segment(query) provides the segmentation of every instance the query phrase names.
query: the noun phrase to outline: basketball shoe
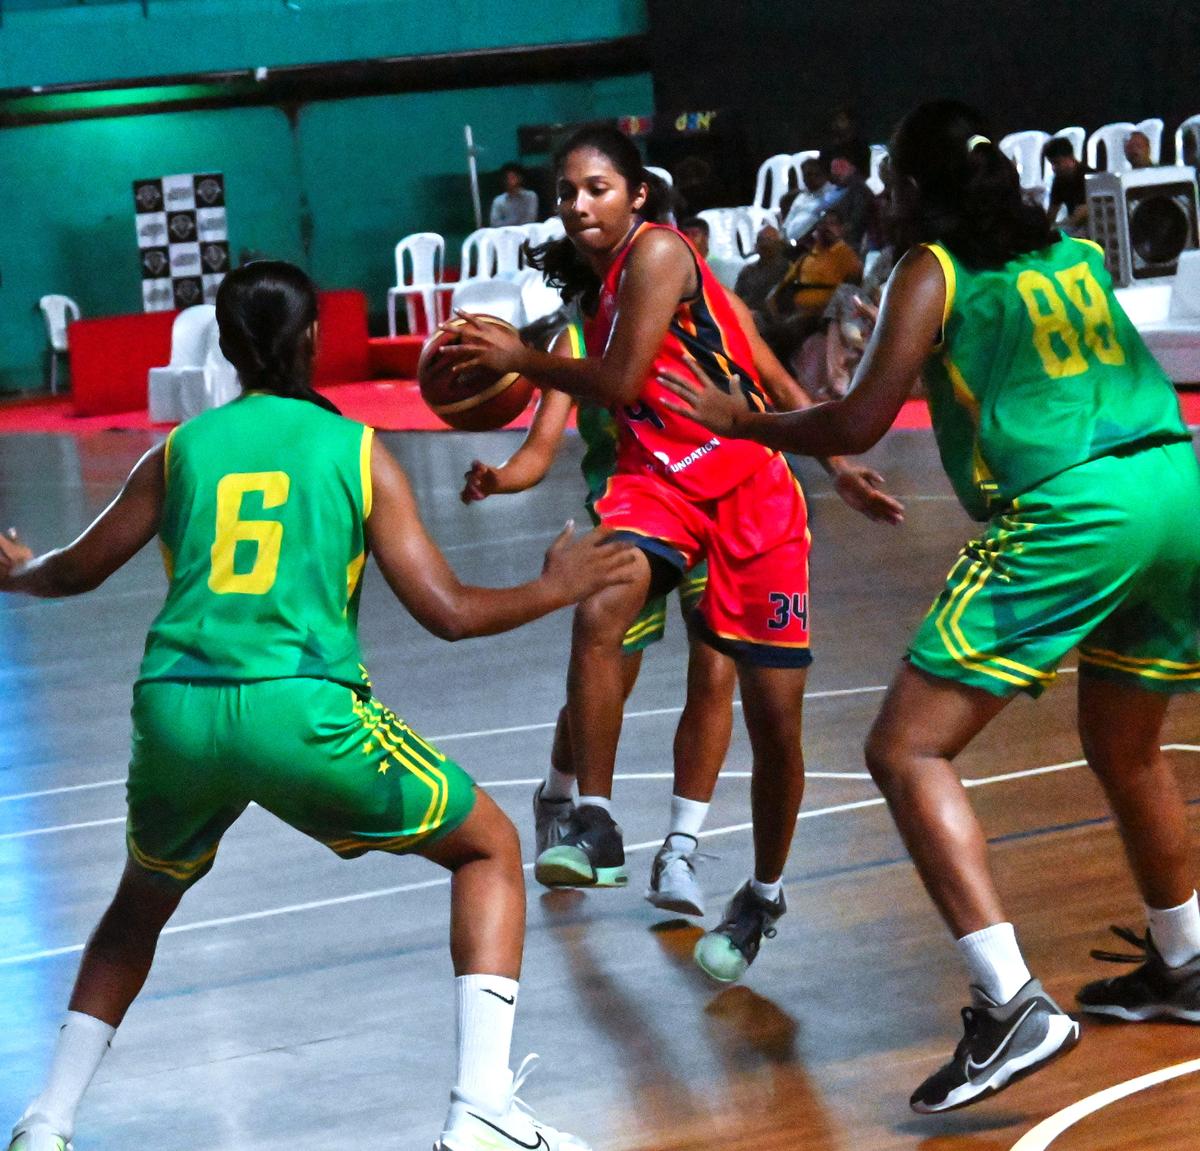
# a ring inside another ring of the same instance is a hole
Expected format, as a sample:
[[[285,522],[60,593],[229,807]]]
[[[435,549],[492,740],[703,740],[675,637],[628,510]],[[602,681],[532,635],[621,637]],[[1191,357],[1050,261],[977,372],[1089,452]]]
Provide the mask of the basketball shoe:
[[[567,830],[558,843],[539,854],[535,864],[535,878],[546,887],[607,886],[624,886],[627,882],[622,833],[610,814],[602,808],[592,805],[584,805],[575,808],[570,817]]]
[[[572,798],[550,799],[544,797],[545,782],[543,781],[536,790],[533,797],[533,811],[535,831],[535,858],[559,843],[566,832],[575,807]]]
[[[1149,932],[1144,937],[1129,929],[1116,926],[1111,931],[1138,951],[1133,955],[1097,950],[1091,952],[1092,957],[1107,962],[1138,964],[1134,971],[1088,983],[1076,993],[1077,1003],[1088,1013],[1105,1015],[1129,1021],[1140,1021],[1161,1018],[1200,1023],[1200,954],[1179,967],[1169,967],[1159,953]]]
[[[21,1119],[14,1129],[8,1151],[72,1151],[72,1145],[68,1139],[54,1131],[48,1122],[39,1115],[35,1114]]]
[[[748,881],[734,895],[727,906],[722,921],[698,940],[693,955],[695,962],[709,976],[721,982],[732,982],[741,977],[757,956],[763,937],[772,938],[776,935],[775,923],[786,911],[786,903],[782,890],[777,900],[769,901],[756,894]]]
[[[950,1061],[920,1085],[909,1100],[913,1110],[927,1115],[962,1107],[996,1093],[1076,1046],[1080,1032],[1079,1024],[1057,1006],[1035,978],[1030,980],[1005,1004],[996,1004],[977,987],[972,987],[973,1005],[961,1009],[965,1032]]]
[[[659,909],[684,915],[703,916],[705,912],[703,893],[696,878],[695,862],[701,853],[696,850],[698,843],[695,837],[682,833],[674,833],[667,837],[655,856],[652,866],[649,885],[645,895],[646,900]],[[682,840],[690,841],[692,847],[681,851],[677,845]]]
[[[526,1057],[513,1077],[506,1106],[500,1113],[492,1113],[475,1105],[456,1090],[451,1092],[451,1104],[443,1130],[432,1151],[586,1151],[591,1151],[590,1146],[576,1136],[555,1129],[535,1119],[530,1108],[516,1096],[538,1057],[532,1053]]]

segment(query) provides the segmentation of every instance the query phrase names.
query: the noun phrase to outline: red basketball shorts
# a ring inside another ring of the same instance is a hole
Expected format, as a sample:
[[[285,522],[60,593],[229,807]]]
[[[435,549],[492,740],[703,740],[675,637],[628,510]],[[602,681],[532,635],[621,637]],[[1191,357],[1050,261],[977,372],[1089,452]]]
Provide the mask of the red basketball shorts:
[[[617,472],[595,507],[603,523],[647,552],[674,564],[682,572],[706,558],[709,566],[708,585],[690,621],[702,639],[738,660],[764,666],[804,667],[810,664],[808,570],[809,540],[806,506],[802,492],[781,454],[773,456],[767,464],[719,499],[694,501],[652,474]]]

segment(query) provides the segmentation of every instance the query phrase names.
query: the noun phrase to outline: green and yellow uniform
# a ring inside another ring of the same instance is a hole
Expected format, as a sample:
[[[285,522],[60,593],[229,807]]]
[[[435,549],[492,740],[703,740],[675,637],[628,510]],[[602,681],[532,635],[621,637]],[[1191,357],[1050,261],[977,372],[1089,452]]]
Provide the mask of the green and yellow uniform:
[[[594,509],[595,502],[603,495],[616,467],[618,430],[615,418],[608,408],[601,405],[579,402],[576,409],[577,428],[586,447],[581,466],[587,489],[586,506],[594,526],[600,523]],[[650,598],[626,633],[621,648],[626,655],[639,652],[662,639],[665,633],[667,596],[663,595]],[[702,596],[707,584],[708,571],[706,560],[686,571],[676,589],[685,622]],[[574,358],[586,357],[582,325],[575,320],[566,329]]]
[[[253,392],[182,425],[170,435],[164,456],[165,494],[160,537],[169,583],[166,601],[150,630],[134,696],[127,843],[133,861],[164,881],[187,887],[209,870],[224,832],[252,800],[346,858],[374,849],[405,851],[445,834],[464,821],[474,802],[474,785],[465,773],[374,699],[357,640],[358,604],[366,555],[365,522],[371,513],[371,430],[300,400]]]
[[[970,269],[942,245],[928,245],[946,276],[946,301],[941,342],[926,367],[932,423],[943,463],[964,509],[987,524],[982,536],[965,546],[908,653],[916,667],[1004,696],[1019,690],[1040,694],[1065,652],[1079,645],[1082,671],[1169,693],[1200,689],[1200,470],[1172,387],[1118,303],[1099,248],[1093,243],[1064,237],[1044,250],[1021,255],[999,268]]]

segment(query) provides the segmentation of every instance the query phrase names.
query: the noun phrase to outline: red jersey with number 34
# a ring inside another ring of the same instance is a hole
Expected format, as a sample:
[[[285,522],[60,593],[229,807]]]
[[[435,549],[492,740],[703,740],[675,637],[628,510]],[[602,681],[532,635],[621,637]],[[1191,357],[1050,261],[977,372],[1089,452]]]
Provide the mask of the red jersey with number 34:
[[[584,324],[587,355],[603,357],[617,319],[619,286],[625,263],[638,240],[651,229],[660,228],[675,234],[692,252],[699,280],[699,292],[679,303],[636,403],[614,408],[619,430],[617,471],[655,474],[693,500],[719,497],[744,481],[775,455],[774,451],[749,441],[720,438],[693,420],[669,410],[661,401],[678,399],[656,379],[663,369],[695,379],[683,355],[689,352],[712,381],[727,391],[740,387],[752,407],[762,410],[767,406],[754,369],[750,345],[719,281],[683,234],[665,225],[645,223],[638,226],[609,270],[602,285],[596,315]]]

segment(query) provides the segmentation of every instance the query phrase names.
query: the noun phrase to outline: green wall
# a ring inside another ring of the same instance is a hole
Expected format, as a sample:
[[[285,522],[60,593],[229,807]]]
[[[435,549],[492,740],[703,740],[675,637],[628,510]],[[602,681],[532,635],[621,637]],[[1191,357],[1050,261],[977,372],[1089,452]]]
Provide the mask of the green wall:
[[[356,287],[368,293],[374,331],[384,325],[387,287],[394,282],[393,245],[412,230],[435,230],[447,236],[449,262],[457,264],[457,245],[473,225],[462,126],[472,124],[484,173],[516,155],[516,126],[650,112],[654,102],[647,74],[608,79],[392,95],[308,104],[290,121],[280,109],[262,107],[91,120],[0,130],[0,380],[0,392],[42,387],[46,336],[35,303],[45,293],[62,292],[76,299],[86,317],[142,310],[131,189],[133,179],[212,169],[226,175],[231,253],[247,248],[303,263],[323,287]],[[139,4],[8,13],[0,33],[1,66],[7,84],[179,72],[251,62],[278,63],[618,36],[641,30],[642,3],[606,0],[573,11],[569,29],[543,23],[544,4],[442,3],[436,23],[418,18],[424,9],[408,0],[300,0],[302,13],[290,13],[279,0],[151,0],[151,20],[142,19]],[[45,32],[59,22],[73,33],[61,55],[24,37],[35,23]],[[89,54],[74,36],[81,30],[124,28],[129,46],[96,38]],[[215,18],[185,37],[179,21],[186,10],[228,17],[228,28]],[[151,30],[165,39],[158,54],[136,53]],[[357,24],[360,20],[380,32],[370,44]],[[14,42],[31,55],[20,60]]]

